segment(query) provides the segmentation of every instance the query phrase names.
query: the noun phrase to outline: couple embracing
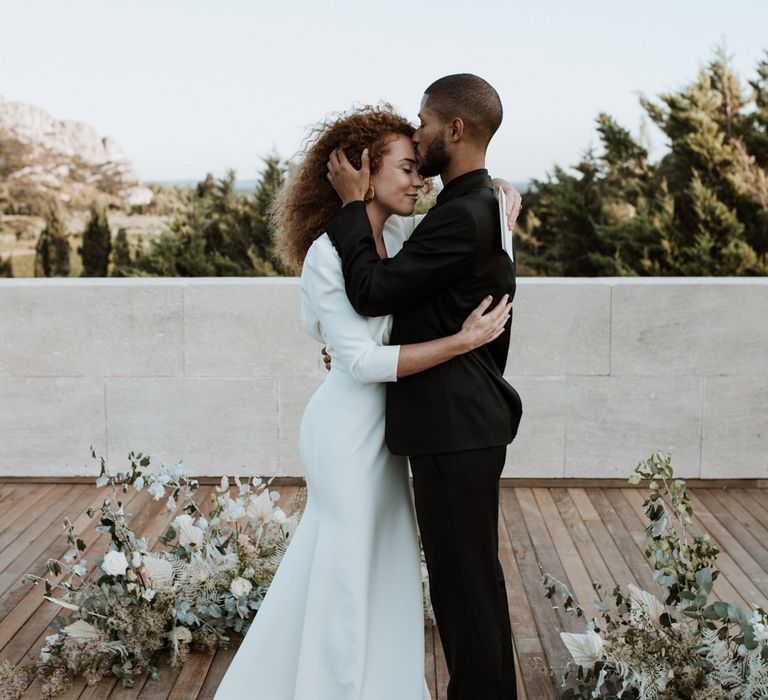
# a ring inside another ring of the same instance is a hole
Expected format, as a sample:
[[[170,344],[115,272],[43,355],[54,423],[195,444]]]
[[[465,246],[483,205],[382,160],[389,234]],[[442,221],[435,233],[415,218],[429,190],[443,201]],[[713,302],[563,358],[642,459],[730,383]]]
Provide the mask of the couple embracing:
[[[520,208],[520,195],[504,181],[492,181],[485,168],[486,147],[502,120],[502,105],[494,88],[476,75],[460,74],[441,78],[427,88],[421,103],[418,129],[388,108],[364,108],[344,115],[317,128],[299,167],[277,198],[275,214],[281,256],[301,270],[301,319],[306,332],[327,347],[332,369],[307,405],[301,424],[299,446],[307,484],[307,506],[267,594],[218,689],[214,700],[426,700],[422,595],[416,521],[425,551],[433,607],[450,674],[448,700],[508,700],[516,697],[514,662],[504,577],[498,558],[499,481],[508,444],[515,438],[522,411],[519,395],[502,377],[510,339],[511,302],[515,288],[515,265],[500,243],[500,212],[493,192],[497,186],[508,192],[508,220],[513,224]],[[424,179],[440,174],[444,187],[426,216],[412,216]],[[414,509],[408,470],[409,461],[413,477]]]

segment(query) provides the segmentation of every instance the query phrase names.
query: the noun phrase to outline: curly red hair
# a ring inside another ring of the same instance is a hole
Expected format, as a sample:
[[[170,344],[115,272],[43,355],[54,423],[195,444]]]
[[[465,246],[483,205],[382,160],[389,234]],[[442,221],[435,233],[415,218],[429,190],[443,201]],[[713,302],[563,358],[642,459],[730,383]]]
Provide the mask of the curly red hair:
[[[277,253],[288,268],[299,271],[313,241],[324,232],[326,224],[341,209],[341,201],[327,179],[327,162],[334,148],[342,147],[353,167],[360,168],[362,151],[368,147],[371,173],[377,173],[391,137],[400,134],[411,138],[416,130],[406,119],[396,113],[391,105],[385,104],[377,107],[367,106],[337,115],[314,127],[308,136],[304,151],[304,158],[277,195],[271,208],[271,220]]]

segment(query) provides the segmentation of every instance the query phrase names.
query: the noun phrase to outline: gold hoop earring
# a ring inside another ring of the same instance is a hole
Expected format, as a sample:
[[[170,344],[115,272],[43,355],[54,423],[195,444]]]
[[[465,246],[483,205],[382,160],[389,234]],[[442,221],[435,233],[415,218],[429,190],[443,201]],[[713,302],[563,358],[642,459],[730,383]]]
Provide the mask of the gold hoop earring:
[[[364,201],[367,202],[371,202],[375,195],[375,189],[373,185],[371,184],[368,189],[364,197]]]

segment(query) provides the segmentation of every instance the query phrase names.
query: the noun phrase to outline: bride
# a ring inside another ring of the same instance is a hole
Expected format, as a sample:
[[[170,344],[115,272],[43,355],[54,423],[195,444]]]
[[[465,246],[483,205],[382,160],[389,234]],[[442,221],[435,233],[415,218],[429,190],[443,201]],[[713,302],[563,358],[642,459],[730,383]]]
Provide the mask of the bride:
[[[372,179],[365,202],[380,258],[395,255],[418,222],[412,215],[423,183],[411,142],[413,127],[390,108],[365,107],[326,123],[314,131],[302,162],[278,197],[274,211],[280,254],[288,264],[301,269],[301,319],[307,334],[326,345],[333,367],[306,407],[300,427],[299,448],[307,483],[307,506],[273,581],[215,696],[215,700],[418,700],[430,698],[424,679],[424,635],[420,560],[406,457],[391,455],[384,444],[385,383],[430,368],[495,339],[503,330],[512,306],[503,298],[489,313],[490,297],[483,300],[454,335],[419,344],[388,346],[391,316],[365,318],[357,315],[347,299],[339,257],[323,228],[342,205],[326,178],[326,163],[335,148],[343,147],[351,162],[359,167],[363,150],[368,149]]]

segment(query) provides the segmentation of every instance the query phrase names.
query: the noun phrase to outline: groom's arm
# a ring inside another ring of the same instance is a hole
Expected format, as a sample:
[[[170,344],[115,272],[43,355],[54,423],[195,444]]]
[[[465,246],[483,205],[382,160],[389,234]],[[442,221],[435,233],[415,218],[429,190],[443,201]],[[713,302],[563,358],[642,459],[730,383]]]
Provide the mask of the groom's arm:
[[[382,260],[378,255],[363,201],[353,201],[345,206],[327,224],[326,231],[341,257],[346,290],[351,304],[359,314],[367,316],[380,316],[408,308],[444,289],[465,274],[474,257],[477,246],[476,226],[472,217],[460,203],[451,202],[431,211],[396,256]]]

